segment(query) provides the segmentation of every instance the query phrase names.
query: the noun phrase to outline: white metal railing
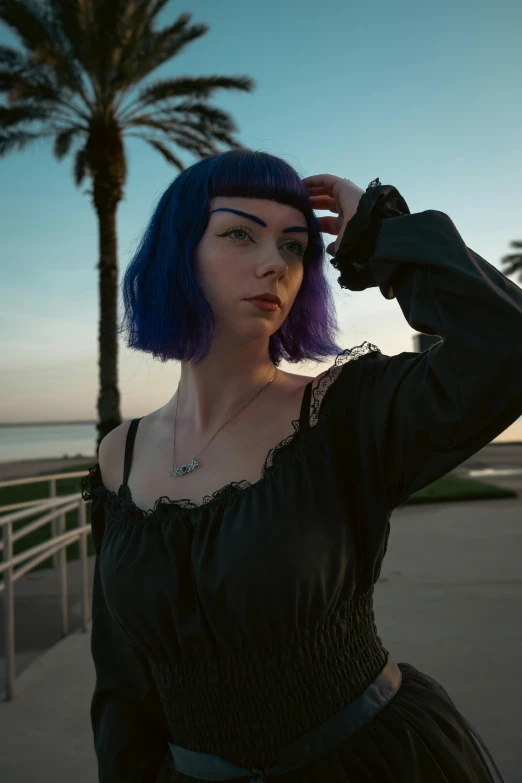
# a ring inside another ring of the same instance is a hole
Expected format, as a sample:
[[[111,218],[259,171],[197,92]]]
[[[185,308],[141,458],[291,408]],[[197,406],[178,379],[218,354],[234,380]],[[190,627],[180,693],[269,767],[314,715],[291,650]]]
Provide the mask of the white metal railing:
[[[49,474],[4,481],[0,481],[0,488],[29,483],[49,482],[49,497],[30,501],[0,506],[0,527],[2,531],[0,550],[3,554],[3,559],[0,563],[0,574],[4,574],[0,589],[3,595],[5,631],[4,636],[6,687],[6,699],[11,702],[15,696],[15,618],[14,587],[17,580],[47,558],[53,555],[53,568],[59,571],[62,625],[62,636],[67,636],[69,628],[66,547],[76,540],[80,541],[82,631],[90,632],[90,613],[88,587],[88,560],[87,537],[91,530],[90,524],[86,524],[86,514],[85,505],[80,492],[56,497],[56,479],[73,478],[86,475],[86,469],[75,472]],[[52,532],[49,540],[13,556],[13,546],[14,542],[50,522]],[[74,509],[78,511],[78,526],[66,532],[66,513]],[[13,533],[13,523],[36,514],[43,514],[34,521]],[[19,567],[15,572],[15,566],[22,563]]]

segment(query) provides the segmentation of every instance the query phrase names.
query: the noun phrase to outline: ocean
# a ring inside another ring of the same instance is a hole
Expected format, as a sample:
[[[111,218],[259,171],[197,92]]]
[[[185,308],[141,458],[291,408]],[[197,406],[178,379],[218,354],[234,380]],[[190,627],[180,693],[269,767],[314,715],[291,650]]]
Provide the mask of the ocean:
[[[56,459],[78,457],[93,458],[96,450],[97,431],[95,422],[73,422],[71,423],[62,423],[15,425],[0,424],[0,463],[29,459],[52,458]]]

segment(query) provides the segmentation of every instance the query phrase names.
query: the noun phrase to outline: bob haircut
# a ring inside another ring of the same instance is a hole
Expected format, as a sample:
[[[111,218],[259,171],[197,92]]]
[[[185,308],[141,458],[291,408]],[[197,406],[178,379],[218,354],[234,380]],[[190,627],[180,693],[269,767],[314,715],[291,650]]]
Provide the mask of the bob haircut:
[[[310,241],[303,258],[304,270],[303,280],[293,305],[283,324],[269,339],[269,357],[276,367],[283,358],[293,364],[305,360],[319,361],[342,352],[333,338],[339,331],[332,292],[324,273],[325,248],[318,222],[310,203],[307,191],[295,169],[284,160],[264,152],[240,148],[201,159],[180,173],[161,196],[138,247],[125,273],[122,285],[124,305],[123,329],[129,331],[127,346],[160,358],[162,362],[169,360],[196,363],[206,357],[212,345],[215,332],[214,315],[194,272],[193,263],[195,251],[209,223],[210,199],[221,196],[268,199],[297,208],[306,218]]]

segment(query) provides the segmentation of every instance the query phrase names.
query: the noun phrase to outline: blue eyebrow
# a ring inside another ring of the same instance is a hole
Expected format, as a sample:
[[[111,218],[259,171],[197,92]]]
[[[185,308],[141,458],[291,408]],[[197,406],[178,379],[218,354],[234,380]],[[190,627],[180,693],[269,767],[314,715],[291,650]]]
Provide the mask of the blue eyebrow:
[[[263,227],[267,227],[267,224],[263,220],[252,214],[230,208],[217,208],[219,209],[212,210],[210,214],[214,212],[221,211],[225,211],[237,214],[244,217],[248,218],[254,221]],[[283,230],[283,233],[298,232],[304,232],[308,233],[308,229],[306,227],[298,226],[293,226],[295,227],[290,227]]]

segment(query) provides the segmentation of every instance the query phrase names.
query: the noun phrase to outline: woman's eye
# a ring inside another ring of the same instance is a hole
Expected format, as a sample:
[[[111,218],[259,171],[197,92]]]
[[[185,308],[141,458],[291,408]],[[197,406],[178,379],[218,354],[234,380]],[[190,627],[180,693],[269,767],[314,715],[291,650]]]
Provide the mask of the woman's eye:
[[[232,241],[241,242],[247,241],[244,239],[233,239],[231,235],[234,234],[246,234],[247,238],[251,238],[249,232],[245,229],[241,228],[237,228],[226,232],[221,236],[231,236]],[[293,240],[285,244],[289,245],[293,245],[297,247],[297,251],[290,251],[295,252],[302,257],[306,250],[306,246],[298,241]]]
[[[233,230],[226,232],[225,236],[229,236],[233,234],[244,234],[248,237],[250,236],[249,235],[247,231],[243,229],[233,229]],[[246,241],[244,240],[237,240],[237,239],[233,241]]]

